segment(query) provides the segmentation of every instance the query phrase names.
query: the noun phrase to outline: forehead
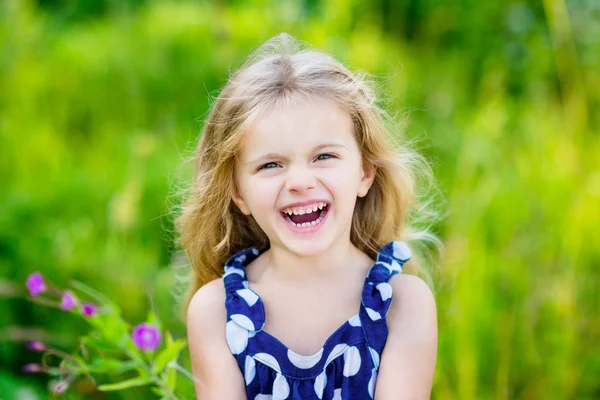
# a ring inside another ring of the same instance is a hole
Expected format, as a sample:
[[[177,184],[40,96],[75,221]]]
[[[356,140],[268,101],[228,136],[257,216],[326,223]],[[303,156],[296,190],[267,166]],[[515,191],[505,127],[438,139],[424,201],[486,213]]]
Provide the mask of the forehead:
[[[331,100],[325,99],[312,99],[310,100],[296,100],[278,106],[257,119],[250,127],[242,140],[240,153],[243,160],[252,160],[268,152],[286,153],[303,152],[311,149],[316,145],[327,142],[336,142],[346,145],[349,149],[354,139],[352,119],[348,113]]]

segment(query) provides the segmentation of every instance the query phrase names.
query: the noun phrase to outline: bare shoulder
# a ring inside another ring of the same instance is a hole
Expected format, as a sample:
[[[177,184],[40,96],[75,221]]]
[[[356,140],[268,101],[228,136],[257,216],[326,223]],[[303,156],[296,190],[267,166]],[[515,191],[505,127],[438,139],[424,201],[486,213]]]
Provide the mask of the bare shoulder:
[[[217,278],[203,285],[193,296],[190,302],[187,313],[188,317],[188,325],[190,320],[197,322],[201,322],[204,318],[217,319],[222,317],[223,324],[225,321],[226,317],[225,300],[225,292],[224,283],[222,278]]]
[[[392,301],[386,316],[389,330],[385,347],[381,359],[380,370],[376,385],[375,400],[392,398],[403,399],[429,399],[431,392],[437,354],[438,335],[437,328],[437,313],[434,295],[427,284],[420,278],[414,275],[400,274],[392,277],[389,282],[392,287],[393,293]],[[400,392],[402,397],[397,397]]]
[[[406,274],[400,274],[392,277],[389,282],[393,291],[393,298],[388,313],[387,318],[388,322],[391,327],[398,324],[404,325],[409,321],[413,324],[417,322],[428,324],[428,328],[437,328],[437,324],[432,327],[432,323],[437,321],[437,312],[435,299],[431,290],[425,281],[418,276]]]
[[[187,332],[189,349],[192,363],[192,368],[195,379],[194,385],[196,390],[197,398],[210,400],[223,398],[234,399],[245,399],[245,387],[244,380],[235,358],[228,347],[226,339],[226,321],[227,315],[225,305],[226,294],[222,277],[204,284],[192,297],[187,313]]]

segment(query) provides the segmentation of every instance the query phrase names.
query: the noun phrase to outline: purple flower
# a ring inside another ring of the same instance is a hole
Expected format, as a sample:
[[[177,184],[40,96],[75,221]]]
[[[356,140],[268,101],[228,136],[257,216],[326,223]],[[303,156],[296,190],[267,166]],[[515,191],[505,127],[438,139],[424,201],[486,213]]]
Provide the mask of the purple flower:
[[[135,345],[140,349],[146,351],[151,351],[156,349],[159,345],[161,341],[161,335],[159,329],[155,326],[151,324],[146,323],[142,323],[134,327],[132,334],[132,339]]]
[[[82,305],[82,310],[83,314],[90,317],[95,315],[97,311],[97,306],[91,303],[85,303],[83,304]]]
[[[61,394],[66,392],[69,386],[68,382],[63,380],[58,380],[50,383],[50,390],[54,393]]]
[[[26,373],[40,372],[43,371],[43,366],[39,364],[31,363],[29,364],[25,364],[23,367],[23,371]]]
[[[45,283],[42,275],[38,272],[34,272],[28,276],[26,281],[26,285],[29,291],[32,296],[37,296],[41,293],[45,291],[46,289]]]
[[[69,291],[65,291],[62,296],[61,309],[67,311],[71,309],[75,306],[75,298],[73,294]]]
[[[28,349],[34,351],[43,352],[47,350],[47,347],[43,342],[39,341],[31,341],[27,343],[27,345]]]

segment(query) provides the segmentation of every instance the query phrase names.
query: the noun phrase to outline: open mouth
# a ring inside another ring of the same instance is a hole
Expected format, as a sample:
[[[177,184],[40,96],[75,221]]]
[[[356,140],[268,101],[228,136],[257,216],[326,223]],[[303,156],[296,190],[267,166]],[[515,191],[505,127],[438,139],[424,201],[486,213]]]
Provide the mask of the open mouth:
[[[298,228],[306,228],[314,226],[318,224],[322,221],[329,210],[329,204],[325,204],[325,206],[320,210],[318,209],[315,211],[301,215],[289,214],[285,212],[280,212],[283,218],[291,225]]]

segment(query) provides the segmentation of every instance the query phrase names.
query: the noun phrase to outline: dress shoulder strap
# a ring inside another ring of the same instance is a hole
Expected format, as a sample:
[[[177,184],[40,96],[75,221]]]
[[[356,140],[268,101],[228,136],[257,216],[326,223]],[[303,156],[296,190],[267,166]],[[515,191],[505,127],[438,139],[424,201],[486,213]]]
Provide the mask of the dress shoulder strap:
[[[398,240],[390,242],[383,246],[378,253],[376,261],[369,270],[363,287],[361,308],[359,313],[362,324],[370,346],[380,354],[384,347],[388,332],[386,319],[386,315],[392,300],[393,295],[393,291],[391,286],[388,282],[393,275],[401,273],[404,264],[411,258],[412,254],[405,242]]]
[[[256,248],[251,247],[240,251],[229,258],[225,265],[222,277],[224,282],[226,294],[225,306],[227,314],[226,334],[229,347],[233,354],[236,355],[243,353],[246,349],[249,337],[251,337],[257,332],[263,329],[265,322],[265,311],[263,302],[259,295],[249,288],[245,270],[245,266],[257,258],[260,253]]]

